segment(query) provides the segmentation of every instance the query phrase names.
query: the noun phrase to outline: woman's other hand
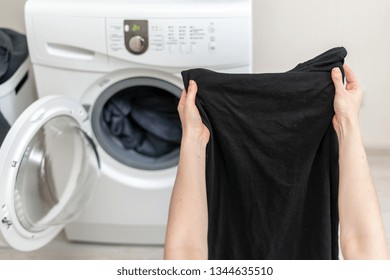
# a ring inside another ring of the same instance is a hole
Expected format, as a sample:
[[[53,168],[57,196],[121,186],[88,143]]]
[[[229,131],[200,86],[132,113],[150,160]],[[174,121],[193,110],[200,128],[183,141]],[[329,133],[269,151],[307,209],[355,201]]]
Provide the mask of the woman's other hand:
[[[178,106],[178,110],[180,118],[182,124],[183,134],[183,140],[196,141],[202,145],[206,146],[208,142],[210,137],[210,133],[207,127],[203,123],[199,113],[199,111],[195,104],[195,100],[197,92],[197,85],[194,80],[190,80],[187,94],[185,90],[183,90]]]
[[[341,71],[338,67],[332,69],[331,75],[335,88],[335,92],[334,105],[335,115],[333,119],[333,125],[336,131],[338,138],[343,137],[343,133],[347,126],[359,126],[359,114],[363,93],[360,87],[355,75],[351,69],[346,65],[343,66],[345,73],[347,83],[344,87]]]

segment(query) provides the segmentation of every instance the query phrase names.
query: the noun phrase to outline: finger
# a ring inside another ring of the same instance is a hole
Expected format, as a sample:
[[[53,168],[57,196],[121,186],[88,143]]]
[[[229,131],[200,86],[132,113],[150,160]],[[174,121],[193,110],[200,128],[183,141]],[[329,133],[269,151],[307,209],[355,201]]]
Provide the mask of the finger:
[[[338,127],[338,121],[335,115],[334,115],[332,119],[332,123],[335,129],[339,128]]]
[[[183,110],[186,98],[186,94],[187,95],[185,90],[183,89],[178,105],[177,110],[178,108],[179,113]]]
[[[337,119],[335,115],[334,117],[333,115],[332,122],[334,129],[336,132],[337,134],[339,131],[339,127],[340,127]]]
[[[197,91],[197,86],[195,81],[191,80],[190,80],[187,94],[186,99],[186,103],[189,104],[195,104],[195,99]]]
[[[337,67],[336,67],[332,69],[331,75],[336,91],[337,93],[337,91],[341,92],[345,90],[344,86],[341,72],[339,68]]]
[[[356,76],[350,67],[346,64],[344,64],[343,68],[344,68],[347,84],[347,89],[356,89],[359,85]]]

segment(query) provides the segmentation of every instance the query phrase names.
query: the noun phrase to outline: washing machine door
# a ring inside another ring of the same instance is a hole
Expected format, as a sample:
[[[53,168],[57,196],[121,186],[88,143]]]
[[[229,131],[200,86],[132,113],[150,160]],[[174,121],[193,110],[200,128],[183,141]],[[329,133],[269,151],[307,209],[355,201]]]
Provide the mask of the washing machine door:
[[[0,227],[3,239],[11,246],[18,250],[29,251],[42,247],[49,242],[59,233],[66,223],[75,218],[92,196],[99,176],[99,160],[95,146],[89,136],[90,132],[87,111],[76,101],[66,97],[55,97],[51,96],[38,100],[24,111],[11,128],[3,142],[0,151],[0,204],[1,222]]]

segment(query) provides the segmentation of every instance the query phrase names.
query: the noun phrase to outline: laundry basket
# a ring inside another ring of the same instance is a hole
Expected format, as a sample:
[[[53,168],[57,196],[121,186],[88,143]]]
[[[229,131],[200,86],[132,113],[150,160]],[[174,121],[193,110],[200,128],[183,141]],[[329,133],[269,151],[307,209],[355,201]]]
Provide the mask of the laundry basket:
[[[10,29],[0,28],[0,147],[10,127],[22,112],[26,108],[34,101],[36,100],[36,94],[34,85],[31,76],[29,74],[30,64],[27,45],[26,36]]]
[[[29,73],[30,63],[28,53],[26,37],[23,35],[9,29],[0,28],[0,147],[9,130],[12,125],[23,111],[25,109],[37,99],[36,96],[35,86]],[[0,235],[0,247],[6,246]],[[2,187],[2,183],[0,179],[0,187]]]

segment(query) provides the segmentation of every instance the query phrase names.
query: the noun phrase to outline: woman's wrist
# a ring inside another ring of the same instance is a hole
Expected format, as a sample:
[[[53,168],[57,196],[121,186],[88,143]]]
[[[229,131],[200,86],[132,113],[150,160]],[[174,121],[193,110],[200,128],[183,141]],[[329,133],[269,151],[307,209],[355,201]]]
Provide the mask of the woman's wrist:
[[[339,140],[339,142],[343,142],[342,141],[350,136],[356,139],[356,138],[360,140],[361,136],[360,135],[360,126],[358,117],[352,117],[350,118],[345,118],[338,120],[338,133],[337,133]]]
[[[203,139],[204,138],[201,133],[196,133],[183,131],[183,133],[181,143],[182,147],[199,147],[203,149],[205,149],[207,145],[207,140]]]

